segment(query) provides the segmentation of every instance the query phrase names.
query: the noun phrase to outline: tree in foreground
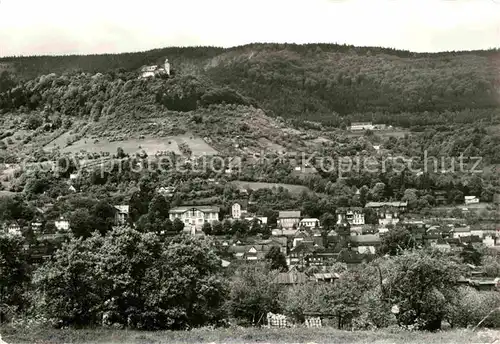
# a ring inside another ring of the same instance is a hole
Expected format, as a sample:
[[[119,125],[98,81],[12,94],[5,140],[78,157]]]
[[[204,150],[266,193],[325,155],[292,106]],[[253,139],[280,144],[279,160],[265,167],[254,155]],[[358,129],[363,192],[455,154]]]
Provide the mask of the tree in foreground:
[[[264,259],[268,262],[270,270],[277,270],[281,272],[283,272],[288,271],[288,267],[287,265],[286,258],[282,252],[281,251],[279,247],[275,246],[273,246],[266,254]]]
[[[7,320],[17,312],[23,309],[27,304],[24,294],[25,288],[27,287],[30,277],[26,258],[23,247],[23,238],[20,236],[16,236],[8,234],[0,233],[0,323]]]
[[[396,227],[385,234],[382,238],[381,246],[379,250],[380,254],[388,254],[392,256],[403,253],[406,250],[412,249],[417,247],[416,242],[411,233],[406,229],[400,227]]]
[[[42,301],[37,305],[40,312],[62,326],[91,326],[100,325],[104,319],[110,324],[118,324],[132,328],[149,330],[168,329],[183,329],[217,323],[224,317],[222,304],[226,294],[226,287],[221,275],[221,265],[220,260],[213,251],[211,242],[206,239],[180,236],[167,243],[163,243],[155,233],[142,233],[129,228],[118,228],[103,237],[96,233],[88,239],[72,239],[58,251],[53,261],[48,262],[39,269],[34,280],[36,291]]]
[[[237,271],[230,285],[230,292],[227,304],[227,308],[231,316],[241,321],[242,323],[250,325],[261,325],[265,323],[267,312],[276,312],[280,309],[278,301],[280,293],[279,285],[276,283],[277,271],[271,272],[261,267],[255,266],[244,266]]]
[[[441,322],[445,317],[445,311],[446,307],[457,293],[457,283],[461,274],[461,269],[459,264],[450,259],[450,257],[436,251],[419,250],[411,252],[406,252],[390,259],[383,260],[383,264],[379,262],[385,271],[382,286],[382,298],[392,305],[397,305],[399,309],[397,316],[398,323],[403,326],[426,330],[439,330]]]

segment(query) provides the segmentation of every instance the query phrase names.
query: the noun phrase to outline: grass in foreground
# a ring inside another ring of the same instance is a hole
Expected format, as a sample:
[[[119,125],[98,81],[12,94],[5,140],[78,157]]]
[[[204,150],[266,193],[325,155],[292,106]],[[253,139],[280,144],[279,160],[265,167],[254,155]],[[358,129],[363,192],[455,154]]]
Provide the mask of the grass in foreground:
[[[10,344],[14,343],[47,344],[78,343],[140,344],[179,343],[225,343],[229,344],[252,343],[271,343],[275,344],[288,343],[339,343],[359,344],[363,343],[377,344],[402,343],[406,344],[421,343],[445,343],[455,344],[470,343],[491,343],[500,344],[500,331],[485,331],[457,330],[434,333],[418,332],[409,332],[398,330],[358,331],[342,331],[330,328],[311,329],[305,328],[277,329],[235,328],[225,329],[210,329],[206,328],[189,331],[170,331],[148,332],[106,329],[68,330],[39,329],[35,330],[17,330],[6,328],[2,329],[3,340]]]

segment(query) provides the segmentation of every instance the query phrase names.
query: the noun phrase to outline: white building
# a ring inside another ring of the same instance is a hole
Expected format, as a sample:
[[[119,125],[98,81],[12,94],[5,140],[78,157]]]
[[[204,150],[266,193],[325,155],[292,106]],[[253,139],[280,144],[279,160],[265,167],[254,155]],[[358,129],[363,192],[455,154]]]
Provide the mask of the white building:
[[[15,221],[13,221],[6,226],[6,229],[7,233],[14,235],[21,235],[22,233],[20,225]]]
[[[475,196],[465,196],[465,205],[474,204],[480,203],[479,202],[479,198]]]
[[[351,122],[350,130],[352,131],[369,130],[373,130],[374,128],[374,124],[373,126],[372,122],[353,122],[352,124]]]
[[[257,220],[262,224],[267,224],[268,218],[264,216],[247,216],[243,219],[251,223],[252,221]]]
[[[58,231],[62,231],[64,232],[69,230],[70,226],[70,222],[63,217],[61,217],[57,220],[56,220],[54,224],[56,228]]]
[[[466,226],[462,227],[458,227],[454,228],[450,231],[455,239],[463,237],[470,237],[471,235],[471,230],[469,226]]]
[[[487,247],[495,247],[496,243],[496,238],[490,235],[486,236],[485,236],[483,240],[483,244]]]
[[[315,218],[305,218],[300,221],[300,227],[309,228],[316,228],[320,226],[320,222],[319,219]]]
[[[344,219],[345,220],[351,225],[364,225],[365,223],[365,216],[362,208],[351,209],[341,208],[337,210],[337,224],[338,224],[342,223]]]
[[[232,218],[235,219],[239,219],[244,215],[248,212],[247,211],[242,204],[242,203],[237,202],[232,205]]]
[[[200,231],[204,223],[208,223],[212,224],[215,222],[219,221],[219,214],[220,208],[215,206],[198,206],[184,206],[173,208],[169,211],[169,216],[171,221],[174,221],[176,218],[181,220],[185,225],[185,227],[189,227],[193,228],[197,231]]]
[[[289,229],[293,228],[298,226],[300,222],[300,218],[301,214],[300,211],[280,211],[279,214],[278,218],[277,223],[280,228]]]

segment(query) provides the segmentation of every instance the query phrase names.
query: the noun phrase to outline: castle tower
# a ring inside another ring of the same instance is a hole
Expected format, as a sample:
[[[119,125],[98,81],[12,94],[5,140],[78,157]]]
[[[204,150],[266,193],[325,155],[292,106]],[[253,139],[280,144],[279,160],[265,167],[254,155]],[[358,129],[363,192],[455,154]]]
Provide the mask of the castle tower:
[[[164,67],[166,74],[170,76],[170,64],[167,58],[165,61]]]

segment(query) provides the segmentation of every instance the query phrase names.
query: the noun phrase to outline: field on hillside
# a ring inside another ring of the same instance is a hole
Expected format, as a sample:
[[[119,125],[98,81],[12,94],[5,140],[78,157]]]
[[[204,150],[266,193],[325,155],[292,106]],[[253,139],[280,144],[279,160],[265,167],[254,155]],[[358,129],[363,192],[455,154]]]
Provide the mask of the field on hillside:
[[[304,191],[310,191],[309,187],[298,185],[286,184],[274,183],[256,182],[236,181],[230,182],[235,185],[239,188],[248,188],[254,190],[263,188],[282,187],[286,189],[290,192],[295,194],[299,194]]]
[[[301,328],[279,329],[235,328],[225,329],[195,329],[191,331],[170,331],[146,332],[106,329],[84,330],[55,330],[27,331],[18,332],[4,329],[2,338],[9,344],[18,343],[43,344],[82,343],[138,344],[149,343],[225,343],[229,344],[252,343],[320,343],[359,344],[363,343],[380,344],[411,344],[424,343],[428,344],[497,343],[500,338],[500,331],[484,331],[474,332],[467,330],[444,331],[435,333],[380,330],[376,331],[342,331],[330,328]]]
[[[214,155],[218,152],[205,142],[202,138],[186,135],[182,135],[170,137],[160,138],[145,137],[144,139],[136,138],[132,138],[125,140],[112,142],[105,138],[83,138],[74,142],[68,146],[65,144],[67,139],[70,135],[66,133],[45,147],[45,149],[51,149],[57,141],[64,153],[77,153],[83,151],[91,153],[108,152],[112,154],[116,153],[117,149],[120,147],[128,154],[134,154],[143,150],[149,155],[154,155],[160,151],[171,151],[181,155],[178,144],[185,143],[191,148],[193,155],[198,156],[205,154],[208,155]]]
[[[456,208],[460,209],[461,210],[465,208],[469,210],[470,211],[478,211],[490,209],[493,209],[494,205],[495,204],[491,203],[482,202],[480,203],[466,205],[450,206],[437,206],[433,208],[433,210],[438,211],[450,211]]]

